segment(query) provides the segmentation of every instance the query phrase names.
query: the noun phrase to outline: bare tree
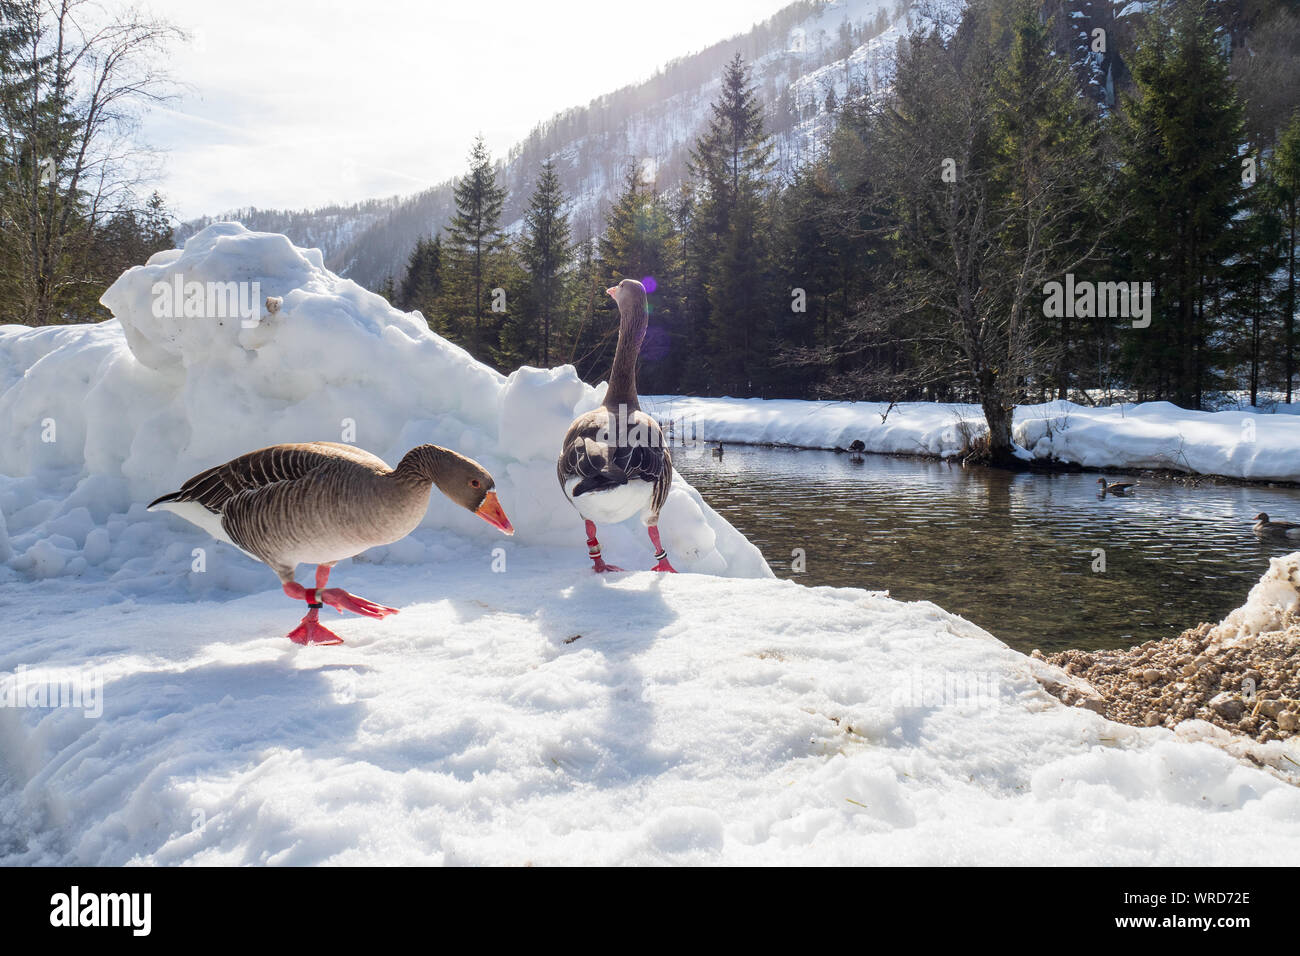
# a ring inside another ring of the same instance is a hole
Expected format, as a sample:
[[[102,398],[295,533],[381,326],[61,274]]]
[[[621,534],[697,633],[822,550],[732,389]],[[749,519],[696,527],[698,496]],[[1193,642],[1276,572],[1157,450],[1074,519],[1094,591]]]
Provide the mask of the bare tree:
[[[1,0],[0,9],[2,88],[0,92],[0,157],[5,177],[0,189],[0,273],[11,317],[26,324],[41,325],[65,320],[64,309],[99,279],[94,275],[93,246],[97,230],[112,217],[142,203],[135,190],[152,171],[153,152],[135,141],[141,109],[171,97],[173,87],[164,66],[169,45],[184,36],[176,27],[133,8],[111,12],[94,0]]]
[[[864,123],[871,153],[871,192],[864,197],[845,197],[844,226],[864,221],[894,249],[892,263],[863,302],[845,347],[861,355],[888,343],[906,347],[908,362],[891,369],[869,364],[859,372],[874,389],[892,397],[942,387],[946,397],[970,398],[980,404],[989,429],[988,459],[1001,465],[1014,462],[1013,409],[1034,390],[1054,386],[1063,336],[1046,322],[1042,309],[1044,284],[1093,259],[1104,233],[1092,211],[1097,192],[1083,183],[1104,169],[1097,135],[1082,114],[1064,120],[1069,127],[1045,139],[1060,116],[1043,116],[1035,129],[1016,125],[1017,118],[1037,113],[1024,99],[1053,97],[1063,111],[1090,109],[1082,99],[1060,92],[1069,89],[1068,67],[1045,55],[1019,78],[1014,103],[1008,93],[1010,57],[976,4],[969,7],[960,25],[930,24],[901,44],[893,89],[869,105]]]

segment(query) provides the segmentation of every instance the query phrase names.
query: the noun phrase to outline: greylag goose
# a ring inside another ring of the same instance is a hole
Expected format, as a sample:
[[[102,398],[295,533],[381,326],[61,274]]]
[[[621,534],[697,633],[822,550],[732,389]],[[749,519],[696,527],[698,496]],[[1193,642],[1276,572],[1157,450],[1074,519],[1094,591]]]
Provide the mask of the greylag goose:
[[[722,444],[720,441],[716,448],[711,449],[712,456],[720,459],[724,457],[724,449]]]
[[[493,477],[477,463],[450,450],[426,443],[409,451],[394,470],[376,456],[353,446],[328,442],[272,445],[240,456],[188,479],[179,491],[158,497],[147,508],[169,510],[269,566],[279,576],[286,596],[307,602],[309,612],[287,637],[299,644],[340,644],[343,640],[317,621],[322,604],[378,619],[398,611],[335,588],[326,588],[331,568],[340,560],[405,537],[418,525],[428,507],[430,485],[435,483],[446,496],[509,535],[514,531],[495,494]],[[316,564],[315,588],[304,588],[295,581],[295,567],[302,562]]]
[[[1300,537],[1300,524],[1283,521],[1271,521],[1267,513],[1262,512],[1254,516],[1255,523],[1252,529],[1258,536],[1281,537]]]
[[[615,356],[603,405],[578,417],[567,431],[557,463],[557,477],[566,497],[584,519],[589,553],[596,572],[624,570],[604,562],[596,532],[596,522],[617,523],[639,513],[646,524],[657,562],[653,571],[675,572],[660,541],[657,524],[661,508],[667,498],[673,475],[671,456],[658,423],[640,409],[636,387],[636,363],[649,321],[645,288],[638,280],[624,279],[617,285],[606,290],[619,306],[620,324]]]
[[[1108,483],[1104,477],[1098,479],[1098,483],[1101,489],[1100,493],[1103,498],[1108,494],[1123,497],[1129,495],[1133,488],[1137,487],[1138,482],[1122,482]]]

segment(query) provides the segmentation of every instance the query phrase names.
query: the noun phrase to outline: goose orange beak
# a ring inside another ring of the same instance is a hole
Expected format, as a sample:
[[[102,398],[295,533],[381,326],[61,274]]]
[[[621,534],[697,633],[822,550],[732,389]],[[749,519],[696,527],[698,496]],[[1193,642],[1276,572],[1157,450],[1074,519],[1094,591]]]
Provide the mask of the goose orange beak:
[[[488,492],[484,500],[475,513],[490,524],[499,529],[508,535],[513,535],[514,529],[500,504],[495,492]]]
[[[616,298],[617,286],[606,289],[606,293],[612,298]]]

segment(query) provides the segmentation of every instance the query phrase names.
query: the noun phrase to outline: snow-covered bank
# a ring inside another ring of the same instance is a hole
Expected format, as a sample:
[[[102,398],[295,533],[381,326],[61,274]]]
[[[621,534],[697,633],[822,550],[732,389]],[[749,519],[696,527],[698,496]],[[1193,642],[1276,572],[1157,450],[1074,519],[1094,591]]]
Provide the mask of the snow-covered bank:
[[[295,248],[284,236],[249,232],[237,224],[222,222],[123,274],[102,297],[116,318],[95,326],[0,328],[0,509],[5,519],[0,536],[0,575],[109,577],[124,597],[181,586],[195,596],[264,589],[267,572],[172,516],[145,515],[144,504],[201,470],[258,447],[284,441],[328,440],[355,443],[395,464],[409,448],[425,441],[445,445],[479,460],[496,478],[500,499],[524,544],[583,544],[583,527],[555,481],[555,461],[563,433],[576,413],[597,406],[600,394],[580,381],[572,368],[522,369],[504,378],[429,331],[419,316],[400,313],[381,298],[323,269],[318,251]],[[677,480],[662,514],[663,542],[679,569],[729,575],[770,575],[759,552],[705,504],[684,480]],[[500,535],[477,518],[435,494],[422,527],[448,529],[495,547]],[[191,315],[173,289],[215,290],[236,280],[247,284],[240,298],[257,306],[252,321],[198,299]],[[601,532],[606,554],[640,567],[652,554],[642,528],[632,522]],[[371,560],[416,563],[439,556],[415,538],[367,554]],[[194,571],[194,548],[205,548],[205,568]],[[282,300],[273,315],[261,307],[265,296]]]
[[[1197,738],[1196,729],[1130,728],[1052,699],[1031,672],[1044,667],[929,603],[907,604],[861,590],[804,588],[791,582],[689,575],[591,575],[581,549],[519,548],[500,575],[473,542],[460,542],[448,561],[417,567],[353,566],[346,579],[361,594],[405,607],[386,621],[339,620],[344,647],[298,649],[281,636],[300,611],[274,592],[231,601],[98,607],[90,600],[7,610],[21,621],[0,662],[34,687],[42,675],[102,677],[102,718],[87,718],[81,709],[0,708],[0,759],[16,780],[0,800],[0,848],[9,863],[840,863],[1285,864],[1300,860],[1300,789]]]
[[[1014,440],[1038,459],[1055,459],[1092,468],[1166,469],[1260,481],[1300,481],[1300,416],[1262,415],[1241,411],[1198,412],[1163,402],[1091,407],[1056,401],[1016,408]],[[655,396],[644,405],[662,421],[675,420],[698,440],[824,448],[846,448],[859,439],[869,452],[953,456],[968,448],[971,439],[987,431],[977,405],[902,403],[890,409],[884,403],[867,403]]]

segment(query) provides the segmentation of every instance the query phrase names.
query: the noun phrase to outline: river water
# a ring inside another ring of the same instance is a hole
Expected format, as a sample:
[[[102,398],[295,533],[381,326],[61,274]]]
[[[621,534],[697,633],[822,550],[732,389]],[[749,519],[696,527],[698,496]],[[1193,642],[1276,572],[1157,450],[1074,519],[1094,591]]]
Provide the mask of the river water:
[[[929,600],[976,623],[1019,650],[1121,647],[1175,634],[1202,621],[1217,621],[1242,602],[1273,556],[1297,549],[1296,543],[1262,542],[1251,533],[1252,515],[1265,510],[1274,519],[1300,521],[1300,489],[1184,483],[1144,477],[1133,498],[1098,497],[1097,474],[1018,473],[925,460],[866,455],[860,464],[841,453],[727,445],[720,460],[698,446],[674,449],[674,464],[707,501],[760,548],[776,574],[808,584],[887,590],[900,600]]]

